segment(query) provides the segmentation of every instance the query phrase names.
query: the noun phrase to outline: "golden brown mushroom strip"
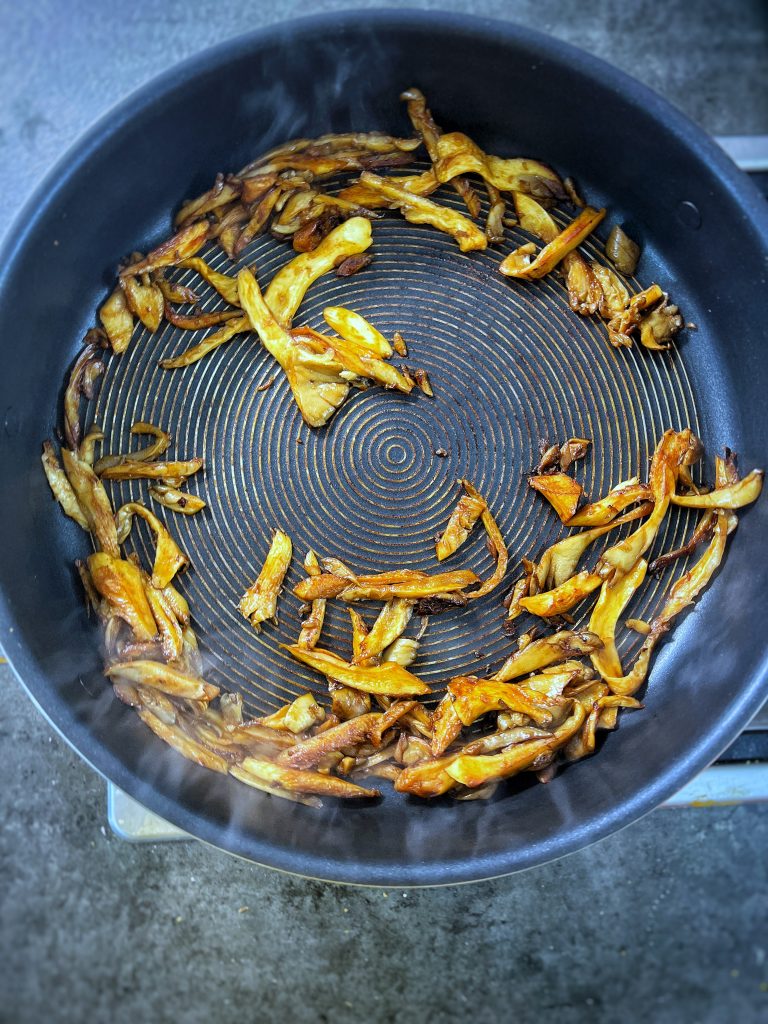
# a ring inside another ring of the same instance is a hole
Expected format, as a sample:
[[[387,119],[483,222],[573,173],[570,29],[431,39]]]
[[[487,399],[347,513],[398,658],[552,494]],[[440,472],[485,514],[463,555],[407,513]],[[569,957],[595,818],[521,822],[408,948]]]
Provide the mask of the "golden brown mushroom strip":
[[[359,656],[354,659],[360,663],[365,663],[379,656],[384,649],[388,647],[398,639],[406,628],[412,616],[414,601],[403,598],[395,598],[386,603],[373,626],[366,636],[361,640]]]
[[[298,344],[277,320],[250,271],[242,270],[237,277],[241,302],[253,327],[264,346],[283,368],[302,416],[309,426],[323,426],[348,394],[348,385],[339,376],[343,369],[328,349],[313,353],[309,347]],[[286,282],[285,303],[291,297],[288,293],[292,286],[302,291],[298,298],[300,303],[303,286],[311,280],[311,272],[308,277],[300,278],[295,277]],[[316,251],[296,258],[305,259],[313,257],[324,247],[322,242]],[[354,219],[341,226],[343,227],[353,223]]]
[[[107,600],[112,613],[127,623],[138,641],[151,641],[157,633],[155,620],[146,595],[140,570],[132,563],[104,552],[98,552],[91,555],[87,560],[88,569],[94,586],[100,595]]]
[[[201,330],[242,317],[242,313],[237,309],[212,310],[200,313],[181,313],[174,309],[170,303],[166,302],[164,309],[164,316],[169,323],[184,330]]]
[[[43,447],[42,462],[45,474],[54,497],[66,515],[72,519],[87,532],[90,528],[89,523],[80,506],[75,493],[67,477],[58,460],[51,442],[45,440]]]
[[[576,513],[579,502],[583,494],[583,489],[580,484],[567,474],[560,472],[556,473],[528,476],[528,484],[548,500],[563,523],[568,523]]]
[[[423,94],[418,88],[412,87],[401,94],[400,99],[406,102],[408,114],[415,130],[422,140],[433,165],[440,159],[438,141],[442,132],[435,122],[427,105]],[[480,212],[480,200],[467,179],[459,174],[450,179],[450,184],[464,201],[471,217],[476,218]]]
[[[671,502],[676,505],[689,508],[708,509],[725,509],[732,510],[739,509],[754,502],[760,495],[763,484],[764,470],[753,470],[747,476],[735,483],[714,490],[705,494],[680,495],[675,493],[671,494]]]
[[[448,207],[443,207],[424,197],[420,197],[398,186],[393,179],[383,178],[370,172],[364,172],[360,179],[361,184],[387,198],[401,213],[407,221],[417,224],[428,224],[452,236],[457,242],[462,252],[481,250],[487,248],[487,239],[483,231],[465,216]]]
[[[674,618],[693,603],[709,582],[723,558],[728,535],[736,528],[737,518],[734,512],[718,510],[712,539],[699,561],[673,584],[660,614],[654,618],[631,671],[625,676],[606,677],[606,681],[613,692],[620,695],[631,695],[641,687],[647,677],[651,656],[658,642],[669,629]],[[738,479],[733,460],[716,457],[716,484],[718,488],[737,483]]]
[[[601,638],[604,647],[590,655],[594,666],[603,678],[621,675],[622,669],[615,642],[615,629],[620,617],[634,594],[645,579],[647,563],[642,557],[632,569],[615,580],[604,582],[590,618],[589,629]]]
[[[405,176],[388,176],[387,180],[393,183],[399,188],[419,196],[429,196],[441,186],[432,169],[421,174]],[[339,197],[347,201],[358,203],[369,209],[375,209],[389,206],[389,200],[378,191],[362,184],[358,181],[347,187],[339,192]]]
[[[292,543],[288,535],[279,529],[275,529],[270,548],[260,573],[256,581],[243,596],[237,608],[249,621],[257,633],[262,622],[270,619],[276,622],[278,597],[292,557]]]
[[[219,688],[202,679],[160,662],[145,660],[137,660],[128,662],[112,664],[104,671],[110,678],[124,681],[135,685],[139,684],[152,687],[171,696],[193,700],[209,701],[220,694]]]
[[[134,324],[133,315],[128,307],[125,294],[122,288],[118,285],[99,309],[99,318],[106,333],[113,351],[117,354],[121,354],[130,345]]]
[[[114,557],[119,559],[120,553],[111,503],[99,478],[88,464],[84,462],[73,452],[65,448],[61,453],[63,468],[96,543],[97,548],[106,552]]]
[[[203,358],[212,351],[229,341],[238,334],[251,332],[251,323],[247,315],[243,315],[231,319],[216,331],[209,335],[200,342],[176,356],[158,361],[162,369],[176,369],[191,365]]]
[[[155,587],[162,589],[169,585],[176,574],[189,564],[189,559],[181,550],[166,527],[154,513],[139,503],[133,502],[124,505],[117,511],[116,518],[118,535],[123,543],[132,528],[133,515],[137,515],[145,520],[155,535],[156,546],[152,577],[152,582]]]
[[[177,282],[172,282],[166,278],[163,270],[160,269],[153,272],[152,277],[154,281],[160,289],[162,293],[166,303],[189,304],[195,305],[199,303],[200,297],[194,290]]]
[[[648,288],[632,296],[624,309],[616,313],[608,323],[608,337],[611,344],[616,347],[627,347],[632,345],[632,334],[641,322],[646,311],[664,298],[664,294],[658,285],[654,284]]]
[[[309,342],[318,352],[328,352],[341,368],[357,377],[373,380],[390,389],[395,389],[408,395],[413,389],[413,383],[393,366],[372,353],[365,351],[341,338],[323,335],[306,326],[290,331],[291,338],[300,344]]]
[[[125,460],[117,465],[107,467],[101,474],[102,479],[123,480],[147,478],[148,479],[172,480],[192,476],[202,468],[204,462],[200,457],[184,461],[160,462],[143,462],[127,456]]]
[[[412,700],[400,700],[393,703],[377,720],[370,732],[369,737],[370,741],[375,747],[379,747],[383,741],[383,737],[386,732],[418,706],[418,701]]]
[[[657,557],[648,566],[648,573],[660,575],[670,565],[678,559],[690,556],[700,544],[711,539],[716,522],[716,510],[708,510],[701,518],[689,540],[680,546]],[[628,620],[625,624],[641,633],[644,629],[646,636],[651,628],[640,620]]]
[[[289,792],[293,792],[325,795],[343,799],[356,798],[375,798],[380,796],[380,791],[373,789],[366,789],[348,781],[330,775],[295,768],[282,764],[246,756],[241,766],[248,775],[271,785],[279,787]]]
[[[206,214],[230,203],[239,197],[242,187],[242,182],[225,180],[223,175],[219,175],[212,188],[207,191],[200,196],[183,204],[174,219],[175,226],[180,226],[191,220],[201,218]]]
[[[584,570],[566,580],[551,590],[530,596],[521,598],[518,603],[520,608],[534,615],[541,617],[549,617],[563,614],[568,611],[599,587],[603,582],[601,577],[595,573]]]
[[[489,244],[497,244],[504,241],[504,219],[506,212],[506,203],[498,189],[491,182],[486,182],[485,185],[488,197],[489,206],[486,221],[485,233]]]
[[[432,730],[431,753],[438,758],[459,735],[463,725],[469,725],[484,714],[500,710],[510,710],[531,716],[541,724],[549,723],[552,718],[551,712],[543,708],[517,685],[478,679],[474,677],[457,677],[448,684],[447,692],[433,712],[431,722]],[[573,671],[565,674],[566,683],[574,677]]]
[[[94,471],[100,475],[108,468],[128,462],[142,462],[156,460],[166,452],[171,443],[171,437],[169,433],[148,422],[138,421],[131,426],[130,435],[151,435],[156,439],[140,450],[122,455],[108,455],[101,458],[94,464]]]
[[[493,678],[503,682],[572,658],[591,653],[602,646],[602,642],[598,636],[588,631],[573,632],[569,631],[562,631],[552,635],[533,641],[524,648],[512,654]]]
[[[564,755],[567,760],[575,760],[593,753],[595,748],[597,728],[613,728],[620,708],[639,710],[643,708],[643,704],[631,697],[607,695],[597,699],[588,714],[580,735],[575,735],[564,748]]]
[[[344,749],[357,747],[367,739],[375,725],[382,716],[378,713],[369,712],[329,728],[297,743],[280,754],[279,762],[295,768],[313,768],[320,764],[329,753]]]
[[[145,708],[139,708],[137,713],[143,722],[161,739],[186,758],[204,767],[225,774],[229,771],[229,765],[225,759],[189,737],[178,728],[174,726],[168,726],[160,719]]]
[[[303,694],[271,715],[259,719],[259,724],[274,729],[285,729],[295,735],[306,731],[325,720],[325,713],[323,709],[317,702],[313,694],[309,692]]]
[[[456,552],[469,536],[473,527],[482,514],[486,507],[486,501],[480,496],[474,497],[468,493],[464,493],[452,511],[445,529],[436,542],[436,556],[438,561],[442,561]]]
[[[318,808],[322,807],[322,802],[317,796],[310,796],[288,791],[267,782],[245,771],[241,765],[232,765],[229,770],[230,775],[239,781],[255,789],[273,796],[312,807]]]
[[[162,292],[158,286],[150,281],[148,275],[144,275],[148,283],[144,284],[136,276],[120,277],[120,285],[125,295],[127,306],[139,319],[150,332],[156,331],[162,320],[165,302]]]
[[[333,597],[338,596],[347,601],[364,600],[389,600],[397,597],[415,599],[459,591],[479,581],[475,573],[469,570],[460,570],[430,575],[412,570],[402,570],[389,573],[357,577],[354,582],[329,574],[307,579],[298,584],[294,592],[301,600],[312,600],[316,597]]]
[[[309,174],[315,180],[331,177],[343,172],[360,171],[366,168],[380,168],[397,167],[410,163],[412,158],[409,153],[397,151],[374,153],[367,153],[353,148],[346,150],[339,150],[334,153],[312,154],[308,152],[291,154],[274,158],[267,163],[260,164],[259,169],[263,172],[276,172],[292,171]]]
[[[368,693],[399,697],[416,696],[431,692],[429,687],[418,678],[394,662],[387,662],[373,666],[357,666],[349,664],[331,652],[316,648],[310,651],[294,645],[280,645],[298,660],[329,678],[345,685]]]
[[[435,165],[435,175],[442,184],[462,174],[477,174],[501,191],[525,192],[541,199],[550,200],[566,199],[566,194],[561,181],[552,169],[539,162],[522,158],[505,159],[485,153],[467,135],[457,132],[443,134],[437,141],[438,159]]]
[[[570,307],[582,315],[590,315],[596,312],[603,295],[600,285],[590,267],[578,252],[572,251],[567,254],[563,260]],[[535,199],[518,191],[514,197],[515,208],[521,227],[538,238],[546,244],[552,243],[558,238],[558,227],[550,215]]]
[[[533,567],[539,589],[559,587],[574,575],[579,561],[586,549],[596,540],[617,527],[648,515],[653,509],[652,502],[645,502],[611,521],[607,524],[567,536],[550,547],[544,552],[538,565]]]
[[[596,210],[591,207],[585,207],[573,221],[569,224],[550,242],[543,247],[535,258],[531,260],[526,246],[521,247],[508,255],[498,268],[503,275],[521,279],[530,280],[539,279],[552,271],[570,252],[578,247],[601,222],[606,213],[605,209]]]
[[[596,570],[604,579],[609,579],[616,573],[625,573],[630,571],[652,544],[668,508],[680,468],[689,459],[695,457],[699,444],[689,429],[679,432],[667,430],[660,440],[653,455],[649,477],[649,484],[654,505],[653,512],[640,528],[602,554]]]
[[[676,581],[670,589],[667,600],[660,614],[653,619],[649,633],[642,645],[631,671],[625,676],[605,676],[605,681],[613,693],[625,696],[633,695],[644,683],[648,673],[651,656],[659,640],[669,629],[674,618],[692,604],[706,586],[722,560],[729,530],[727,515],[720,513],[713,537],[700,560]]]
[[[614,271],[593,261],[590,265],[592,271],[600,286],[602,294],[599,306],[599,315],[606,320],[610,320],[622,313],[628,306],[630,299],[628,290]]]
[[[553,752],[567,743],[582,727],[586,714],[584,707],[576,700],[568,718],[545,740],[534,740],[518,744],[498,754],[474,756],[461,754],[447,766],[446,771],[456,782],[474,788],[482,785],[490,781],[509,777],[532,766],[540,756]]]
[[[63,420],[64,434],[67,445],[73,449],[77,448],[81,439],[80,408],[81,396],[92,399],[96,380],[104,370],[104,364],[100,357],[100,350],[98,345],[92,343],[84,346],[73,365],[64,394],[64,415]]]
[[[466,755],[476,755],[492,753],[521,742],[536,739],[547,739],[552,736],[549,731],[534,727],[526,726],[524,727],[516,727],[489,734],[472,741],[464,747],[462,753]]]
[[[524,714],[541,726],[551,723],[554,711],[561,705],[542,695],[533,695],[524,691],[520,685],[491,679],[479,679],[475,677],[457,677],[448,683],[448,694],[453,701],[454,709],[462,725],[468,726],[485,714],[494,711],[510,711]]]
[[[238,177],[248,178],[254,170],[258,170],[264,164],[269,163],[276,158],[292,154],[303,153],[316,156],[332,154],[341,151],[355,150],[360,153],[387,154],[394,152],[410,153],[421,145],[420,139],[395,137],[382,132],[366,132],[330,133],[314,138],[304,138],[292,139],[263,154],[240,171]]]
[[[468,600],[475,600],[484,596],[493,591],[503,580],[508,564],[508,552],[501,533],[496,521],[486,504],[481,516],[483,525],[487,535],[489,545],[496,560],[496,566],[493,574],[474,591],[466,596]],[[478,499],[482,496],[466,479],[463,483],[465,489],[470,496]]]
[[[297,642],[298,646],[305,647],[312,650],[317,644],[321,634],[325,616],[326,602],[325,598],[318,598],[312,601],[309,616],[302,621],[301,630]],[[317,557],[314,551],[310,550],[305,557],[303,565],[309,576],[320,575],[321,571]]]
[[[311,284],[324,274],[332,270],[339,259],[364,252],[372,243],[371,224],[367,218],[352,217],[330,232],[315,250],[295,257],[275,275],[264,294],[264,301],[278,322],[286,327],[290,326],[293,318]]]
[[[146,574],[142,572],[145,594],[152,611],[160,638],[163,655],[167,661],[178,662],[183,658],[184,650],[184,642],[182,626],[176,618],[172,606],[165,596],[164,592],[154,587]]]
[[[646,501],[651,498],[651,491],[647,484],[640,483],[637,477],[619,484],[608,493],[604,498],[583,507],[566,522],[569,527],[582,526],[602,526],[611,522],[627,507],[641,501]]]
[[[306,188],[306,183],[302,181],[291,184],[279,180],[276,184],[265,192],[251,210],[250,218],[240,231],[237,239],[232,248],[233,256],[238,257],[254,238],[263,232],[282,194],[286,191],[293,191],[297,188]]]
[[[161,483],[149,487],[149,494],[163,506],[184,515],[193,515],[206,507],[206,502],[197,496],[182,491],[177,488]]]
[[[407,793],[423,798],[432,798],[442,795],[455,787],[456,783],[446,771],[447,767],[455,760],[456,755],[452,754],[444,757],[419,761],[404,768],[394,783],[395,791]]]
[[[359,314],[349,309],[339,306],[324,307],[323,316],[328,326],[349,343],[382,359],[388,358],[393,355],[393,348],[384,336],[367,320]]]
[[[236,278],[213,270],[206,261],[199,257],[193,257],[180,262],[181,267],[194,270],[226,300],[231,306],[239,306],[239,299]]]
[[[533,766],[536,761],[543,756],[552,753],[555,749],[555,741],[552,734],[546,739],[530,740],[515,744],[499,753],[478,755],[466,754],[455,755],[446,768],[446,773],[454,782],[474,788],[493,780],[507,778]],[[577,703],[582,720],[585,714]]]
[[[163,268],[176,265],[183,260],[191,258],[200,248],[207,239],[209,232],[209,225],[207,221],[201,220],[188,225],[182,229],[151,252],[143,259],[124,268],[119,272],[122,279]]]

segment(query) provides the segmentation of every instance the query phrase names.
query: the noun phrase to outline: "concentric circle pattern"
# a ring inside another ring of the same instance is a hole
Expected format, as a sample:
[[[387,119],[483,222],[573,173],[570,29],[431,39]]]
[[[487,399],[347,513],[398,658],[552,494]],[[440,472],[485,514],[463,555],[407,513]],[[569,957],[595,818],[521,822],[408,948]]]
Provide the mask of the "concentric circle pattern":
[[[559,274],[531,283],[510,282],[496,271],[506,252],[529,239],[518,229],[509,230],[506,245],[481,253],[462,254],[451,238],[391,215],[374,222],[373,264],[352,278],[325,277],[311,288],[294,322],[323,330],[322,308],[342,304],[364,315],[387,336],[401,330],[409,346],[408,365],[428,369],[436,398],[387,392],[375,387],[353,392],[326,429],[310,430],[301,420],[282,372],[254,335],[240,335],[191,368],[165,372],[157,362],[199,341],[202,335],[164,325],[156,334],[140,333],[124,356],[111,359],[93,415],[106,429],[105,451],[127,451],[132,422],[146,418],[172,432],[177,458],[204,457],[205,469],[189,486],[209,503],[204,513],[188,518],[160,509],[193,564],[180,583],[189,600],[212,680],[240,690],[253,713],[267,713],[308,687],[323,693],[325,682],[294,662],[280,647],[298,635],[300,603],[292,594],[306,549],[340,557],[355,570],[379,571],[407,566],[435,572],[434,542],[458,496],[457,478],[468,477],[487,499],[510,549],[510,569],[504,586],[482,600],[432,618],[414,669],[440,693],[442,682],[459,673],[486,674],[498,666],[514,645],[504,634],[501,598],[517,575],[520,557],[533,557],[564,533],[548,504],[530,491],[525,478],[537,461],[539,441],[581,436],[593,439],[591,454],[574,471],[591,499],[645,468],[658,436],[668,427],[697,429],[697,415],[682,354],[610,349],[602,323],[571,312]],[[258,575],[275,526],[290,534],[296,554],[279,607],[280,625],[267,624],[257,634],[236,610],[239,598]],[[262,287],[293,255],[291,248],[265,235],[245,253],[240,265],[255,265]],[[444,568],[471,567],[484,577],[494,568],[479,528]],[[350,649],[348,611],[331,601],[322,644],[345,655]],[[686,535],[691,516],[682,509],[669,514],[658,541],[658,551],[677,545]],[[669,579],[649,580],[628,613],[645,618],[658,606]],[[205,296],[204,309],[219,308],[224,303],[190,271],[175,276]],[[114,501],[147,500],[146,481],[118,485]],[[137,525],[132,540],[147,565],[152,561],[151,537]],[[236,270],[219,250],[206,255],[215,268],[232,274]],[[586,243],[588,257],[603,260],[602,245]],[[460,208],[456,195],[445,191],[438,200]],[[370,622],[378,607],[362,608]],[[575,620],[587,622],[588,607]]]

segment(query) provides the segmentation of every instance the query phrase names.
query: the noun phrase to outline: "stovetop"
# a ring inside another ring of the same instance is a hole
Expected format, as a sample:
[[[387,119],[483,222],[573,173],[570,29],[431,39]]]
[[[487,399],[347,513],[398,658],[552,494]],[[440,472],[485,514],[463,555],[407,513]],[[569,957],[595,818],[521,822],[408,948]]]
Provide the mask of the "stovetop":
[[[768,704],[767,702],[744,731],[716,762],[688,784],[663,806],[670,808],[714,806],[768,800]],[[155,815],[112,784],[108,782],[107,807],[109,826],[118,837],[130,842],[151,842],[189,840],[191,836]],[[768,200],[768,136],[725,136],[715,140],[750,177]]]

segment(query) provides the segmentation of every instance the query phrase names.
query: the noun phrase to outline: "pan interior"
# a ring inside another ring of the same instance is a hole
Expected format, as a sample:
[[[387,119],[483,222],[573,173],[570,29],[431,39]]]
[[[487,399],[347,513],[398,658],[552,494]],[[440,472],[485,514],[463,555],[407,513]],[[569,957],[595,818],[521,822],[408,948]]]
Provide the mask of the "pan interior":
[[[239,335],[194,366],[167,372],[158,363],[199,341],[202,335],[163,324],[158,332],[137,334],[123,357],[110,357],[101,390],[88,414],[105,429],[104,453],[128,451],[132,422],[146,419],[172,432],[175,458],[203,457],[206,468],[189,485],[209,503],[204,513],[188,517],[159,509],[193,565],[179,581],[189,601],[211,681],[242,694],[250,713],[267,714],[308,688],[323,694],[326,684],[279,647],[294,641],[300,625],[300,603],[293,593],[307,549],[341,558],[354,570],[374,572],[404,567],[438,571],[433,544],[458,496],[457,478],[468,478],[486,497],[510,550],[510,568],[503,586],[483,599],[431,618],[413,670],[441,693],[441,682],[460,673],[486,674],[496,669],[515,643],[504,634],[501,596],[518,576],[520,557],[533,557],[566,532],[547,503],[528,488],[527,477],[539,459],[539,442],[587,436],[593,448],[574,473],[592,500],[635,473],[644,478],[656,440],[667,427],[700,429],[683,346],[664,354],[609,347],[603,322],[573,313],[559,273],[531,283],[506,280],[496,269],[507,251],[531,239],[518,228],[508,228],[504,245],[464,255],[449,236],[389,214],[374,223],[373,264],[349,279],[326,275],[311,287],[293,323],[327,331],[321,312],[326,305],[344,305],[364,315],[389,338],[398,329],[408,343],[407,365],[427,369],[436,397],[388,392],[376,387],[353,392],[325,429],[310,430],[302,421],[281,370],[253,334]],[[279,606],[279,625],[265,624],[258,634],[237,611],[238,600],[258,574],[276,526],[293,538],[294,558]],[[254,267],[262,288],[294,254],[289,246],[264,233],[233,264],[216,246],[201,254],[216,269],[233,275],[242,266]],[[494,568],[480,527],[443,568],[471,567],[485,578]],[[347,609],[330,601],[322,644],[346,656],[351,646]],[[688,535],[692,513],[674,509],[665,521],[657,550],[675,547]],[[648,580],[626,615],[647,618],[658,605],[670,579]],[[225,302],[192,271],[174,271],[167,276],[195,288],[205,311],[225,307]],[[116,506],[128,500],[148,501],[146,480],[113,485]],[[130,538],[145,565],[152,563],[152,536],[139,525]],[[605,262],[602,242],[590,240],[582,247],[589,258]],[[444,188],[436,200],[462,210],[456,193]],[[620,649],[629,656],[640,640],[629,633]],[[573,613],[578,625],[587,623],[590,605]],[[584,563],[591,566],[603,544],[597,543]],[[370,624],[379,606],[361,608]],[[522,617],[520,631],[533,623]]]

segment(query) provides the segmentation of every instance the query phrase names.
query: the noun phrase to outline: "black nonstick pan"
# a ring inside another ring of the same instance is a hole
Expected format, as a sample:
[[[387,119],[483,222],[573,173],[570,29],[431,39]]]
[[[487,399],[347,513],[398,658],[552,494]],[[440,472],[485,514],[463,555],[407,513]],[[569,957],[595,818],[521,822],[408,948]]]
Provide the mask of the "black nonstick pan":
[[[465,130],[489,152],[540,158],[576,180],[593,205],[604,204],[643,246],[638,279],[659,282],[694,324],[671,354],[609,349],[600,326],[568,311],[561,283],[512,284],[495,273],[495,262],[521,237],[511,229],[506,249],[468,256],[438,233],[390,218],[375,226],[373,265],[349,280],[328,279],[310,291],[297,322],[319,327],[323,306],[341,302],[369,316],[385,333],[404,332],[415,364],[429,368],[436,396],[433,402],[373,390],[357,394],[323,432],[302,426],[284,383],[257,390],[276,371],[267,353],[244,335],[193,368],[168,374],[156,362],[185,346],[170,329],[136,339],[124,358],[111,361],[92,413],[108,426],[106,450],[124,450],[132,420],[148,417],[171,430],[179,457],[204,456],[207,514],[172,524],[194,565],[184,582],[212,678],[241,691],[251,711],[266,713],[304,689],[325,687],[277,648],[296,633],[299,602],[286,589],[279,626],[254,633],[233,607],[263,561],[273,526],[283,526],[300,553],[310,546],[372,571],[410,565],[434,569],[432,542],[456,497],[456,477],[473,479],[497,513],[514,563],[555,539],[558,530],[543,501],[533,501],[524,479],[537,460],[539,439],[583,435],[594,440],[584,484],[594,498],[642,467],[665,427],[693,427],[710,455],[729,444],[747,470],[768,462],[765,404],[768,370],[764,338],[768,224],[764,200],[702,132],[644,86],[577,50],[515,26],[436,13],[347,13],[286,24],[225,44],[162,76],[104,118],[53,171],[17,221],[0,258],[0,480],[0,622],[5,652],[32,698],[55,727],[93,767],[155,812],[207,842],[262,864],[323,879],[382,885],[442,884],[493,877],[541,863],[597,840],[654,808],[714,759],[766,698],[767,645],[762,619],[768,582],[765,501],[744,513],[717,580],[656,657],[641,712],[627,715],[596,756],[568,768],[546,786],[514,782],[487,802],[417,801],[388,792],[378,804],[306,808],[273,799],[197,768],[166,748],[115,698],[100,673],[96,628],[87,623],[72,562],[84,554],[84,535],[52,503],[39,463],[40,445],[58,424],[61,381],[123,256],[161,241],[178,202],[207,188],[218,171],[235,169],[287,138],[350,130],[410,131],[397,95],[409,85],[421,87],[443,128]],[[414,670],[435,685],[460,671],[497,666],[510,649],[497,594],[432,621]],[[265,236],[243,255],[264,281],[290,257],[289,248]],[[692,520],[682,512],[670,516],[659,551],[687,537]],[[668,576],[647,587],[633,614],[650,614],[670,580]],[[465,557],[482,574],[491,563],[478,536]],[[347,629],[340,616],[329,623],[328,646],[344,646]]]

